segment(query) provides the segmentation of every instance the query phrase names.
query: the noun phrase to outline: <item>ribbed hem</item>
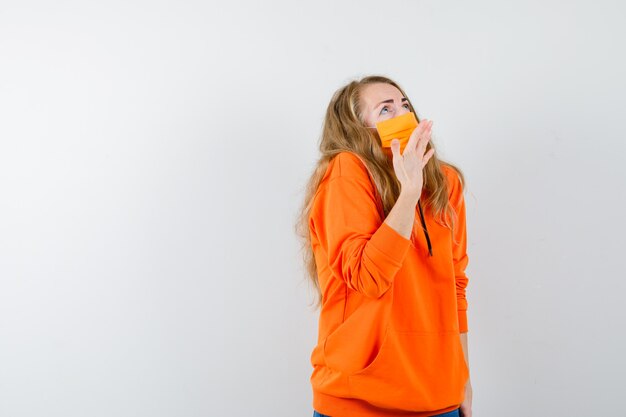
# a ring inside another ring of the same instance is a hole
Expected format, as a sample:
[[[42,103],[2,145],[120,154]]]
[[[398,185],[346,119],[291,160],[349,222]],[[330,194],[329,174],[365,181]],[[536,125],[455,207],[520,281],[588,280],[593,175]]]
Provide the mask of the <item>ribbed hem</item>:
[[[356,416],[363,417],[427,417],[439,415],[459,408],[460,404],[450,406],[440,410],[416,412],[417,411],[402,411],[377,408],[362,400],[351,398],[344,398],[332,396],[313,390],[313,408],[318,412],[333,417],[352,417]]]

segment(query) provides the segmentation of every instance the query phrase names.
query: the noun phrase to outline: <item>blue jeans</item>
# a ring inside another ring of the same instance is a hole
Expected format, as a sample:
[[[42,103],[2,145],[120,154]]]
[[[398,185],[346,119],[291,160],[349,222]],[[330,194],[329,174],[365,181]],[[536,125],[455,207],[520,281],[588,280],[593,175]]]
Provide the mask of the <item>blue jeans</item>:
[[[460,408],[453,410],[445,413],[434,416],[432,417],[460,417]],[[319,413],[314,410],[313,417],[332,417]]]

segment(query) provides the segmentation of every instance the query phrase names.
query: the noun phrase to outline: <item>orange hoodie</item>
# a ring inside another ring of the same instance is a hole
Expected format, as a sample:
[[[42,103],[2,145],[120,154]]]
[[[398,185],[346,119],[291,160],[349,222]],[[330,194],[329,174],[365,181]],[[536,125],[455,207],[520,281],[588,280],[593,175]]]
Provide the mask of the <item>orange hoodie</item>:
[[[322,296],[319,324],[318,342],[311,355],[313,370],[311,377],[314,410],[332,417],[423,417],[444,413],[458,408],[464,399],[464,388],[469,375],[460,340],[460,332],[467,332],[467,304],[465,293],[468,279],[464,271],[467,265],[465,207],[460,180],[453,168],[442,166],[448,182],[449,199],[457,214],[454,243],[449,229],[436,222],[429,210],[423,213],[432,247],[432,257],[429,253],[427,238],[422,228],[417,210],[412,240],[406,239],[385,223],[377,193],[366,167],[357,155],[349,152],[341,152],[332,160],[315,196],[309,220],[311,238]]]

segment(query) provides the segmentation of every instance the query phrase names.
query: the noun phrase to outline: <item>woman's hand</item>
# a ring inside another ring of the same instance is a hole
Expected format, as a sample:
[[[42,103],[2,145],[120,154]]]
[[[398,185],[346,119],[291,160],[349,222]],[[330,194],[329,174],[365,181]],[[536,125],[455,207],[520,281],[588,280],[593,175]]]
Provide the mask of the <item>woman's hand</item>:
[[[465,394],[464,399],[460,407],[460,417],[472,417],[472,395],[473,395],[471,383],[468,379],[465,388]]]
[[[402,154],[400,154],[400,141],[394,138],[391,143],[391,147],[393,158],[393,166],[396,175],[401,184],[401,192],[409,196],[414,198],[416,202],[420,199],[423,185],[423,168],[434,153],[433,147],[424,155],[426,146],[431,137],[431,133],[432,121],[424,120],[418,126],[412,133],[406,146]]]

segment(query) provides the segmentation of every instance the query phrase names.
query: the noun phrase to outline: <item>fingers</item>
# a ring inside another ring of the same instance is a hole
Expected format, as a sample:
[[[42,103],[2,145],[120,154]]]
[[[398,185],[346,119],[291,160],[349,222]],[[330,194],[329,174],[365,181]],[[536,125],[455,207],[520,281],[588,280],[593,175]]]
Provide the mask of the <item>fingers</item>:
[[[424,153],[428,142],[431,138],[431,132],[432,121],[429,121],[429,125],[426,131],[420,136],[416,147],[416,151],[418,155],[422,158],[424,158]]]
[[[419,139],[428,125],[427,120],[423,120],[422,122],[418,124],[417,129],[416,127],[410,136],[410,137],[408,142],[406,148],[411,149],[415,149],[418,143]]]
[[[411,136],[410,140],[415,137],[414,143],[412,149],[416,151],[419,156],[423,156],[425,146],[421,143],[427,142],[430,138],[431,130],[433,122],[430,120],[423,120],[414,131]],[[423,148],[419,148],[421,144]],[[427,136],[428,138],[424,140]]]
[[[393,139],[391,142],[391,148],[392,154],[393,156],[392,161],[394,168],[395,173],[396,171],[396,176],[398,176],[398,172],[399,173],[403,171],[402,166],[400,150],[400,141],[397,139]]]
[[[427,166],[426,165],[430,159],[434,154],[435,151],[434,148],[432,148],[425,154],[422,164],[423,166]]]
[[[400,145],[400,141],[397,139],[393,139],[391,142],[391,147],[392,153],[394,157],[399,156],[400,156],[400,151],[399,153]]]

